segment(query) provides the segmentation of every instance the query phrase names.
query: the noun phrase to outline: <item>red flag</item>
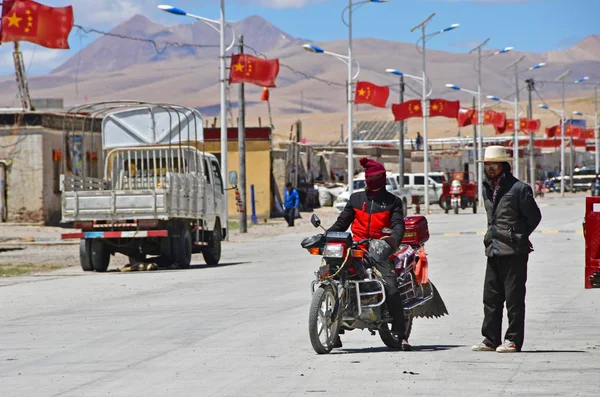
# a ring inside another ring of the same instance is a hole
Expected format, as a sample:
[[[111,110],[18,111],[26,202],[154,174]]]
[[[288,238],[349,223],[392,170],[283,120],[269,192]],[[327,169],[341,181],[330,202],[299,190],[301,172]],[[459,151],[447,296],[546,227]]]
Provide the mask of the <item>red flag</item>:
[[[267,87],[263,87],[263,91],[261,97],[261,101],[269,101],[270,95],[269,89]]]
[[[510,120],[506,120],[505,127],[505,131],[509,132],[513,132],[515,131],[514,124],[514,120],[512,119],[508,119]]]
[[[430,117],[440,117],[457,118],[460,107],[460,101],[449,101],[441,99],[432,99],[430,102]]]
[[[475,124],[477,123],[477,111],[473,109],[468,109],[460,108],[458,114],[457,119],[458,125],[459,127],[463,127]]]
[[[581,136],[582,132],[582,129],[583,128],[570,125],[567,125],[563,128],[565,128],[565,136],[575,137],[578,138]]]
[[[525,132],[528,133],[537,133],[539,130],[541,125],[541,121],[540,120],[536,120],[525,118],[521,118],[520,121],[520,130]]]
[[[4,17],[10,11],[14,4],[16,0],[3,0],[0,6],[0,7],[2,11],[0,15],[2,17]],[[0,45],[1,43],[1,39],[2,25],[0,22]]]
[[[560,135],[561,132],[560,125],[557,125],[552,127],[546,128],[546,134],[547,138],[552,138]]]
[[[422,117],[423,115],[422,104],[421,100],[412,100],[399,104],[392,104],[392,111],[394,115],[396,121],[405,120],[412,117]]]
[[[505,122],[501,125],[494,125],[494,129],[496,134],[504,134],[502,133],[506,132],[507,126],[506,119]]]
[[[11,9],[7,12],[3,7],[2,27],[1,42],[27,41],[47,48],[60,49],[69,49],[68,38],[74,23],[73,16],[73,10],[71,6],[55,8],[51,7],[32,1],[16,1]]]
[[[491,110],[486,110],[485,112],[483,124],[488,125],[493,125],[500,128],[504,127],[506,123],[506,114],[503,112],[498,112]]]
[[[275,80],[278,75],[280,67],[278,59],[268,60],[259,58],[246,54],[232,54],[230,71],[229,84],[240,83],[250,83],[264,87],[276,87]]]
[[[373,84],[369,82],[363,82],[359,81],[356,86],[355,104],[369,104],[373,106],[385,108],[389,95],[389,86],[378,86]]]
[[[594,129],[586,129],[582,131],[581,138],[584,139],[594,139],[595,137],[594,133]]]

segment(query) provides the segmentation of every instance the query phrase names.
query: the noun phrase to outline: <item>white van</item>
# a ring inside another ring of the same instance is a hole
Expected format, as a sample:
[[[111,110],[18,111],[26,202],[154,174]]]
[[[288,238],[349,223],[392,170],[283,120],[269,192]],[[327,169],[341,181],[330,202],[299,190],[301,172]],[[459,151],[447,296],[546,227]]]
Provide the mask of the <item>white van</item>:
[[[442,187],[444,182],[446,182],[446,175],[442,172],[429,172],[429,197],[430,203],[438,203],[442,194]],[[424,173],[404,173],[404,187],[409,187],[413,194],[420,197],[424,197],[425,187],[425,178]],[[395,174],[397,182],[399,183],[399,174]]]

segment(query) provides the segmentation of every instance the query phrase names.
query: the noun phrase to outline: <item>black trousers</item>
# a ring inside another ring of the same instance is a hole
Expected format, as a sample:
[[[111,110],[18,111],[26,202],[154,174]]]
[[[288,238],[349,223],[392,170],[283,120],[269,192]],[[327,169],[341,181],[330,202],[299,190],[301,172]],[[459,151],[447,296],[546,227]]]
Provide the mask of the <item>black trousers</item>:
[[[498,346],[503,343],[501,338],[503,311],[505,301],[508,315],[508,328],[503,339],[514,342],[518,350],[521,350],[524,339],[525,317],[525,303],[527,272],[528,255],[515,255],[513,256],[502,256],[488,257],[487,266],[485,277],[483,302],[484,306],[484,319],[482,329],[485,343],[492,346]]]
[[[386,298],[386,302],[388,310],[393,318],[392,331],[397,332],[400,340],[405,339],[405,323],[403,302],[398,290],[396,276],[393,264],[389,260],[375,265],[377,269],[382,275],[385,286]]]
[[[284,211],[284,216],[289,226],[294,226],[295,214],[295,208],[285,208]]]

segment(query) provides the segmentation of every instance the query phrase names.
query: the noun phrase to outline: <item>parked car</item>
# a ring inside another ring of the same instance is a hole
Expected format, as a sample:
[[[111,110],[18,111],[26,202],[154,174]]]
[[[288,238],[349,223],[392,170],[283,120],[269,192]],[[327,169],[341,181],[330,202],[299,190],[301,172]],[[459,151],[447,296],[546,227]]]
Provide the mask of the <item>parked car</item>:
[[[404,173],[404,187],[409,187],[413,194],[419,196],[421,202],[424,202],[425,186],[425,178],[424,173]],[[442,188],[444,183],[447,182],[444,172],[429,172],[429,200],[433,203],[439,203],[442,193]],[[397,182],[399,183],[399,174],[394,174]]]
[[[403,205],[403,209],[405,216],[407,213],[408,204],[411,203],[412,197],[411,189],[407,187],[399,188],[394,174],[387,172],[387,178],[386,189],[393,194],[402,199]],[[339,195],[334,203],[334,207],[341,213],[349,199],[350,195],[347,186],[344,192]],[[362,191],[366,188],[365,174],[360,172],[353,180],[353,186],[354,192]]]

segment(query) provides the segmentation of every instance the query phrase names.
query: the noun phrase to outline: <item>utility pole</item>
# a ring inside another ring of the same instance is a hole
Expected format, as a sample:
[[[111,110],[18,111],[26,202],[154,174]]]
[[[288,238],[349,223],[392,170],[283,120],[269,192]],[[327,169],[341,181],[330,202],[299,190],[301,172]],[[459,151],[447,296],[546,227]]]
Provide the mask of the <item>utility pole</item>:
[[[476,98],[474,96],[472,100],[472,105],[473,109],[477,112],[478,122],[477,124],[473,124],[473,175],[476,175],[476,179],[479,186],[479,180],[480,176],[478,170],[477,171],[478,164],[477,162],[479,149],[477,145],[478,143],[477,138],[478,140],[478,135],[479,119],[481,116],[477,110],[478,106],[476,102]],[[478,200],[483,203],[482,197],[478,195]]]
[[[404,187],[404,161],[405,163],[404,154],[404,137],[405,121],[401,120],[399,123],[400,128],[399,131],[399,180],[398,182],[400,187]],[[404,76],[400,76],[399,95],[399,103],[404,103],[404,95],[405,89]]]
[[[304,113],[304,107],[303,102],[304,104],[303,97],[303,90],[301,90],[301,113]]]
[[[533,192],[535,192],[536,184],[536,176],[534,146],[534,133],[530,130],[529,148],[530,156],[529,160],[530,174],[530,184]],[[527,115],[528,119],[533,119],[532,110],[532,92],[534,88],[535,84],[533,78],[526,80],[528,92],[528,104]]]
[[[246,190],[246,143],[245,120],[245,86],[242,82],[239,86],[239,108],[238,137],[238,151],[240,175],[239,182],[239,187],[241,203],[240,214],[240,233],[247,233],[247,222],[246,205],[247,201]],[[244,43],[243,34],[239,38],[239,53],[244,54]]]

